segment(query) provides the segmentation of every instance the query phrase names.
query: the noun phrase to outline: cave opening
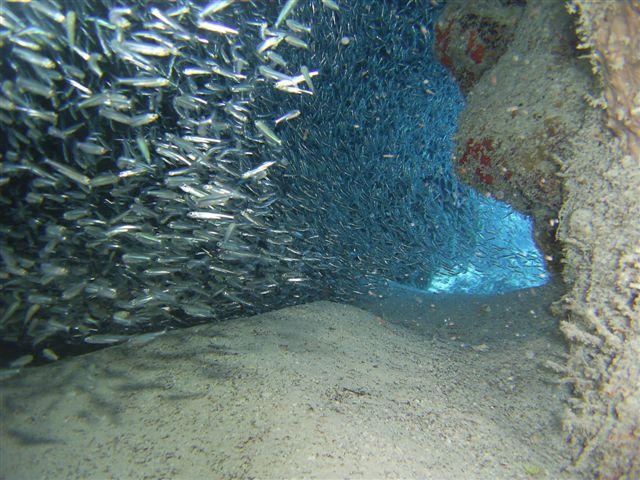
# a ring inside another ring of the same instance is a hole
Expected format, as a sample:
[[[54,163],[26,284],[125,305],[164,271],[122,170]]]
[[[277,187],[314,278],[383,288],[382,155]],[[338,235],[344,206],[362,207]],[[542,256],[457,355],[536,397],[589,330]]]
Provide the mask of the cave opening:
[[[339,259],[332,265],[337,299],[351,299],[353,291],[362,292],[386,280],[428,292],[490,294],[544,285],[549,279],[544,260],[534,241],[532,220],[487,192],[478,192],[459,181],[454,165],[462,166],[475,156],[482,165],[489,162],[490,142],[467,150],[461,158],[455,158],[453,147],[457,118],[466,101],[454,77],[435,55],[435,22],[443,6],[406,2],[355,3],[344,7],[344,12],[316,25],[318,32],[311,47],[310,61],[318,64],[321,75],[315,86],[314,95],[293,100],[279,94],[273,103],[303,110],[302,120],[283,132],[288,141],[289,172],[294,181],[287,185],[286,195],[300,200],[304,208],[284,213],[288,222],[298,222],[310,231],[311,245],[321,257]],[[478,168],[482,182],[491,182],[491,176]]]
[[[154,65],[138,51],[159,53],[140,39],[158,42],[158,34],[134,30],[150,23],[161,31],[172,23],[158,9],[138,17],[127,10],[110,12],[119,26],[110,31],[96,16],[89,19],[96,32],[82,31],[82,42],[105,51],[93,58],[111,62],[109,71],[93,64],[76,66],[78,54],[54,48],[57,63],[70,77],[64,90],[55,90],[60,73],[50,73],[48,63],[15,47],[16,61],[2,63],[7,113],[2,117],[7,159],[4,203],[2,256],[6,273],[2,325],[4,352],[31,354],[42,362],[41,350],[52,347],[71,354],[92,347],[84,339],[101,334],[126,335],[257,313],[321,298],[351,302],[370,296],[377,287],[395,283],[431,293],[503,293],[546,283],[548,277],[542,257],[531,239],[531,221],[499,200],[459,182],[456,169],[473,160],[484,166],[491,143],[484,139],[456,159],[452,155],[457,120],[465,99],[448,69],[434,55],[435,21],[442,7],[428,2],[351,2],[335,10],[314,2],[297,4],[293,31],[267,30],[268,23],[255,20],[279,15],[279,5],[266,3],[252,13],[237,5],[221,8],[219,18],[248,24],[244,42],[235,42],[235,36],[189,37],[175,33],[180,49],[165,48]],[[29,6],[15,4],[12,11],[14,27],[44,21],[49,28],[59,28],[54,19],[35,19]],[[185,6],[170,12],[177,18],[192,18],[193,12]],[[215,78],[193,65],[203,60]],[[89,8],[83,4],[70,4],[79,14]],[[313,37],[302,41],[309,24],[313,26]],[[122,45],[120,30],[134,36]],[[483,183],[492,177],[483,170],[477,170]],[[122,114],[134,109],[153,113]],[[133,44],[136,55],[125,54]]]

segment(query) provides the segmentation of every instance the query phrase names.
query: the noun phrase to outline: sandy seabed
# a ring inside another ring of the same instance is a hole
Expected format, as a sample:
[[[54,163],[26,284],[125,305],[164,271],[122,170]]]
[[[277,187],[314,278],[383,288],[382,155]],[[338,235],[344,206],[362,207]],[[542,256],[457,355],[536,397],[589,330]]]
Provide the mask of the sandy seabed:
[[[143,346],[124,344],[41,367],[27,368],[20,376],[1,383],[0,477],[4,479],[108,479],[361,478],[488,479],[573,478],[561,470],[567,459],[562,454],[563,437],[560,424],[566,392],[554,382],[556,376],[540,366],[548,359],[562,362],[564,347],[555,330],[555,320],[546,313],[550,294],[543,288],[494,297],[432,296],[397,288],[377,293],[361,305],[371,311],[323,301],[219,324],[203,325],[168,333]]]

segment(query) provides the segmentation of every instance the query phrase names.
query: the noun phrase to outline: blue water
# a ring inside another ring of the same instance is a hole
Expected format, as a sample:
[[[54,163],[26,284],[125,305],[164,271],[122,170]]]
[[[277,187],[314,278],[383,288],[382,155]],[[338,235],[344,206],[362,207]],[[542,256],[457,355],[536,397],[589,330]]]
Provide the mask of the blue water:
[[[456,265],[457,269],[453,272],[440,268],[425,290],[435,293],[475,293],[480,294],[503,293],[519,289],[544,285],[549,279],[549,274],[546,270],[544,260],[532,237],[532,222],[530,217],[521,214],[506,204],[473,192],[472,197],[479,207],[479,228],[476,249],[472,256],[462,260]]]
[[[414,278],[407,284],[434,293],[462,293],[485,294],[502,293],[546,284],[549,279],[544,260],[533,239],[533,226],[531,218],[516,211],[507,204],[479,193],[460,182],[451,164],[453,145],[452,139],[457,128],[457,118],[464,107],[465,99],[455,80],[448,70],[439,63],[433,52],[433,47],[424,51],[425,71],[429,89],[437,93],[422,105],[423,120],[430,127],[425,130],[424,144],[430,147],[419,155],[431,177],[430,183],[448,186],[441,191],[436,190],[436,198],[432,198],[429,207],[437,214],[429,228],[456,229],[456,224],[450,221],[451,216],[450,207],[452,202],[468,217],[458,225],[475,225],[473,241],[451,249],[449,258],[435,256],[434,275],[425,283],[421,283],[419,278]],[[435,8],[432,13],[435,19],[441,10]],[[464,237],[464,232],[459,231],[460,237]]]
[[[280,42],[280,65],[254,53],[263,41],[260,25],[278,16],[282,2],[236,2],[215,18],[241,28],[242,58],[231,59],[229,39],[211,32],[209,45],[180,40],[175,55],[147,60],[172,80],[158,90],[121,85],[119,79],[145,75],[125,57],[108,59],[108,74],[95,74],[72,48],[54,48],[44,43],[38,53],[60,65],[84,80],[86,90],[56,85],[54,95],[26,95],[16,86],[34,74],[23,50],[8,49],[3,88],[29,107],[5,110],[0,131],[9,158],[2,182],[12,181],[3,197],[2,279],[0,337],[11,344],[79,343],[95,333],[135,333],[260,312],[321,299],[347,302],[369,293],[377,284],[391,281],[430,292],[498,293],[543,284],[547,278],[542,258],[531,239],[531,220],[457,181],[451,160],[457,119],[465,100],[454,79],[433,55],[433,26],[439,10],[428,2],[355,0],[342,3],[340,14],[311,2],[298,2],[295,18],[314,27],[306,49]],[[128,128],[129,120],[111,121],[115,112],[87,110],[85,90],[125,94],[143,117],[152,112],[150,124]],[[62,25],[40,16],[38,3],[13,3],[10,9],[27,24],[37,21],[67,41]],[[236,76],[190,77],[175,65],[199,65],[214,58],[215,69],[240,68],[246,81],[239,85]],[[274,78],[297,78],[305,67],[313,72],[303,87],[312,89],[302,96],[280,90]],[[76,0],[65,5],[81,18],[93,15],[93,3]],[[78,29],[77,45],[100,45],[93,27]],[[127,30],[131,35],[153,18],[152,9],[128,14],[138,25]],[[195,211],[203,194],[225,192],[206,212]],[[29,117],[41,110],[56,118],[55,129]],[[96,156],[78,148],[89,140],[107,153]],[[199,31],[197,8],[181,19]],[[276,118],[299,109],[299,119],[276,124]],[[269,141],[260,125],[270,125],[279,141]],[[193,136],[210,135],[216,139],[215,149]],[[122,41],[120,31],[105,31],[117,45]],[[243,175],[269,163],[262,175]],[[192,96],[199,99],[188,108],[183,105]]]
[[[475,245],[470,254],[458,256],[454,262],[448,261],[436,267],[436,273],[428,284],[420,286],[431,293],[471,293],[480,294],[503,293],[519,289],[544,285],[550,279],[545,267],[544,259],[533,239],[533,226],[531,218],[516,211],[510,206],[491,197],[483,195],[461,184],[451,165],[452,151],[452,143],[441,142],[440,146],[443,150],[437,158],[444,166],[444,175],[452,184],[454,189],[464,192],[465,197],[464,201],[469,201],[474,206],[471,210],[476,228]],[[431,72],[438,79],[434,82],[441,88],[437,91],[455,92],[447,96],[446,100],[456,107],[445,110],[440,109],[441,125],[448,125],[447,137],[453,135],[459,114],[464,106],[464,97],[458,88],[454,78],[443,66],[439,65]],[[433,53],[433,49],[429,49],[428,62],[438,63]],[[438,136],[438,130],[431,130],[429,142]]]
[[[351,292],[364,292],[384,280],[434,292],[498,293],[539,285],[547,281],[543,259],[532,241],[531,221],[504,204],[479,194],[458,180],[451,162],[458,117],[466,102],[455,80],[433,53],[433,27],[440,9],[430,7],[428,15],[402,2],[391,1],[377,3],[353,2],[331,21],[317,23],[311,54],[319,71],[315,94],[301,99],[276,96],[272,103],[284,104],[282,110],[301,108],[302,120],[282,131],[289,149],[289,173],[296,182],[287,182],[284,194],[293,200],[294,208],[285,204],[287,222],[305,229],[308,250],[324,260],[317,264],[328,271],[319,284],[329,277],[338,299],[348,300]],[[310,11],[308,20],[318,21]],[[340,43],[347,37],[348,45]]]

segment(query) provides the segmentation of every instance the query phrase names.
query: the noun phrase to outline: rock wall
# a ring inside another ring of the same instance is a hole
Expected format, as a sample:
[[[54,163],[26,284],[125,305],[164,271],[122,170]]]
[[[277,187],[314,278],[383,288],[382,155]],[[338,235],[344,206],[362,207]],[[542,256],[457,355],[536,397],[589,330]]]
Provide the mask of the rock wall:
[[[522,14],[524,2],[505,0],[480,0],[472,2],[451,1],[446,7],[435,29],[435,37],[436,53],[441,63],[453,72],[463,92],[467,93],[484,73],[494,65],[502,55],[513,39],[515,29]]]
[[[608,116],[607,125],[621,141],[623,150],[636,159],[640,157],[640,1],[632,0],[604,3],[591,0],[575,0],[569,5],[569,10],[579,14],[579,25],[577,30],[582,42],[577,48],[588,50],[594,72],[602,83],[602,94],[596,103],[606,109]]]
[[[587,62],[575,58],[575,38],[570,17],[559,3],[551,2],[542,9],[540,2],[532,2],[517,16],[520,20],[513,30],[513,40],[507,45],[499,44],[496,49],[504,52],[492,67],[484,73],[468,92],[467,105],[460,118],[454,162],[460,177],[478,190],[492,194],[498,199],[506,201],[522,212],[532,215],[536,223],[536,241],[547,254],[552,269],[559,269],[558,257],[554,256],[557,213],[561,204],[561,179],[555,174],[558,170],[558,158],[569,156],[567,139],[577,135],[589,106],[584,102],[583,96],[592,81]],[[451,10],[445,10],[438,24],[447,25],[450,20],[446,15]],[[490,11],[493,15],[502,2],[495,0]],[[466,9],[469,2],[459,2],[460,9]],[[465,14],[458,13],[457,18],[464,18]],[[506,6],[507,11],[513,11],[514,7]]]
[[[480,3],[456,1],[449,3],[439,21],[436,51],[467,92],[468,104],[460,119],[454,163],[461,178],[477,189],[504,200],[534,218],[536,240],[554,269],[560,270],[568,288],[565,297],[555,306],[571,350],[566,365],[550,364],[574,390],[564,423],[574,459],[573,469],[589,478],[640,478],[640,343],[639,339],[640,245],[640,93],[640,3],[636,0],[601,3],[575,0],[567,9],[578,16],[571,17],[560,2],[531,2],[523,6],[497,0]],[[510,12],[518,18],[510,40],[507,34],[496,48],[494,64],[472,75],[466,74],[461,45],[472,34],[463,18],[503,18]],[[442,41],[446,32],[460,36],[458,40]],[[586,50],[591,66],[578,49]]]
[[[573,408],[566,420],[571,442],[576,451],[576,465],[584,470],[595,472],[599,478],[640,478],[640,300],[640,135],[640,3],[636,0],[614,2],[576,1],[570,7],[578,16],[582,48],[588,48],[596,76],[601,83],[591,103],[605,107],[607,132],[602,115],[591,114],[578,136],[572,139],[575,155],[566,159],[563,170],[565,194],[558,237],[564,245],[566,262],[565,273],[572,287],[565,297],[565,306],[570,315],[561,327],[572,344],[568,367],[575,394]]]

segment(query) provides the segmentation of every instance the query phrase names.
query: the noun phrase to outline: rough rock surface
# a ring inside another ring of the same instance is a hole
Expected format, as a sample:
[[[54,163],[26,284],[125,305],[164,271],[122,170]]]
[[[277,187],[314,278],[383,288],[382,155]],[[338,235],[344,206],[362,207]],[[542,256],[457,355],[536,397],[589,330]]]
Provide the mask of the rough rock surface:
[[[578,132],[588,106],[583,97],[592,82],[587,63],[575,58],[575,39],[570,18],[559,4],[552,4],[543,9],[538,2],[532,2],[526,8],[520,21],[514,31],[514,39],[492,69],[486,72],[469,92],[467,106],[460,118],[454,162],[461,178],[480,191],[489,192],[497,198],[508,202],[520,211],[532,215],[536,222],[536,241],[549,256],[554,251],[556,220],[561,203],[561,179],[555,175],[558,168],[557,158],[570,155],[567,140]]]
[[[603,126],[603,119],[594,112],[573,140],[574,156],[566,159],[563,171],[565,199],[561,212],[559,238],[565,246],[565,275],[573,286],[564,299],[571,316],[562,328],[573,345],[568,367],[574,388],[573,415],[566,419],[577,455],[577,465],[586,471],[594,471],[599,478],[640,478],[640,256],[640,93],[640,3],[636,0],[604,3],[577,1],[572,5],[579,14],[579,31],[584,47],[589,47],[595,70],[602,83],[602,96],[608,119],[607,124],[615,138]]]
[[[484,0],[471,2],[458,0],[448,3],[435,28],[435,50],[439,59],[454,75],[458,81],[462,90],[467,92],[485,72],[495,64],[508,47],[513,38],[514,30],[522,13],[524,2],[509,0]]]
[[[574,390],[564,422],[574,457],[574,469],[590,478],[640,478],[640,300],[640,206],[640,56],[640,3],[633,0],[614,2],[575,1],[569,8],[580,17],[568,16],[559,2],[529,2],[514,30],[513,40],[492,68],[485,71],[475,84],[464,86],[469,77],[458,79],[468,91],[468,104],[461,117],[454,161],[462,179],[476,188],[505,201],[534,217],[537,242],[557,268],[561,266],[568,291],[556,310],[565,318],[560,326],[572,349],[567,365],[553,365]],[[444,11],[440,24],[465,17],[470,11],[482,18],[478,5],[454,4]],[[588,49],[598,84],[576,48]],[[576,17],[580,46],[574,33]],[[457,75],[460,69],[453,65],[450,69]],[[594,107],[605,107],[606,115]]]
[[[558,311],[567,316],[560,326],[571,346],[569,360],[563,372],[564,379],[573,386],[573,398],[564,423],[575,455],[575,465],[581,471],[595,474],[596,478],[640,478],[640,346],[638,338],[638,299],[640,256],[640,231],[638,223],[638,198],[640,194],[640,170],[620,152],[618,140],[602,129],[602,118],[594,110],[578,136],[570,140],[574,148],[574,155],[567,159],[563,169],[565,200],[561,209],[558,237],[564,246],[564,277],[569,288]]]
[[[608,126],[620,138],[624,150],[637,159],[640,154],[640,1],[634,0],[612,2],[605,7],[599,2],[574,0],[570,9],[580,14],[578,32],[584,42],[577,48],[588,49],[594,70],[602,82],[602,96],[595,102],[607,110],[608,116]]]

